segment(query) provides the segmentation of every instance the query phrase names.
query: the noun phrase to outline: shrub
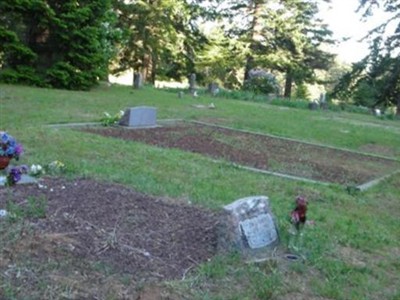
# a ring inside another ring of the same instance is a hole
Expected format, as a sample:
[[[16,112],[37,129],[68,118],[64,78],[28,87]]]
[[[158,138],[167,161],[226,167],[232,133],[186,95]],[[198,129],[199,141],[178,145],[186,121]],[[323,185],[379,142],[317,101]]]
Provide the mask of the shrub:
[[[259,69],[254,69],[249,72],[249,78],[244,82],[243,89],[244,90],[250,91],[258,94],[262,93],[263,94],[277,93],[279,90],[279,85],[274,75],[263,70]]]

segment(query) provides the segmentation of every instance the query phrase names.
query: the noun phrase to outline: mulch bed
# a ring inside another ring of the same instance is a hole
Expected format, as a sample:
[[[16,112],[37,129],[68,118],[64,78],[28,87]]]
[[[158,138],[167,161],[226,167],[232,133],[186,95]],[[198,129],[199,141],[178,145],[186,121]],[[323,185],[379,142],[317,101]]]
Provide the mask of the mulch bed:
[[[206,261],[216,253],[216,230],[217,216],[212,212],[198,207],[175,203],[171,200],[146,196],[123,186],[86,179],[67,180],[60,178],[43,177],[39,184],[19,185],[9,188],[0,187],[0,209],[4,209],[9,200],[23,207],[27,207],[27,198],[47,199],[47,210],[45,218],[31,220],[38,232],[64,235],[69,244],[60,246],[64,249],[79,257],[104,263],[115,268],[118,272],[131,274],[136,281],[156,281],[181,278],[198,263]]]
[[[121,127],[95,127],[82,129],[83,131],[126,140],[136,141],[167,148],[176,148],[209,156],[213,158],[222,159],[242,165],[265,170],[315,180],[346,185],[358,185],[395,171],[400,168],[400,163],[391,160],[324,147],[262,135],[249,133],[223,128],[190,123],[179,123],[173,126],[167,126],[143,129],[129,129]]]

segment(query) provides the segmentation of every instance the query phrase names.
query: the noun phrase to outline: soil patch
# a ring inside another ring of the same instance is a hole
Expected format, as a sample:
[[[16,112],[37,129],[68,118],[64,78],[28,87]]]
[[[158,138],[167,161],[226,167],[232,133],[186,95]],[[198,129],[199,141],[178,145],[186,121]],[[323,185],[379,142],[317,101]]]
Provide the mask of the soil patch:
[[[303,143],[290,140],[243,132],[230,129],[191,123],[178,123],[178,125],[144,129],[130,129],[118,127],[106,128],[85,128],[84,131],[110,137],[141,142],[167,148],[177,148],[187,151],[204,154],[213,158],[222,159],[242,165],[264,170],[320,181],[349,185],[358,185],[393,172],[400,168],[400,163],[392,160]]]
[[[9,201],[23,208],[29,206],[29,199],[46,199],[46,217],[37,219],[28,218],[43,239],[52,239],[52,246],[82,259],[104,263],[121,273],[129,274],[137,282],[161,281],[182,278],[188,270],[214,256],[216,252],[216,230],[217,216],[212,212],[198,207],[170,203],[164,199],[146,196],[120,185],[100,182],[88,179],[65,180],[67,179],[45,177],[40,181],[40,185],[17,185],[11,188],[0,188],[0,209],[6,208]],[[3,261],[8,261],[7,265],[12,264],[13,253],[2,253]],[[49,256],[52,251],[39,251],[33,255]]]

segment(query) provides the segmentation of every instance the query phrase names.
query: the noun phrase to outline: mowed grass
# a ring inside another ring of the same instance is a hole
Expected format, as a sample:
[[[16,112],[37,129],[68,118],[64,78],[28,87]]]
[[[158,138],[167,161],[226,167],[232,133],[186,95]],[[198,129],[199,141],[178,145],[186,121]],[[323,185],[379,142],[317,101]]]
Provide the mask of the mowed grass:
[[[395,175],[365,192],[350,194],[340,186],[321,186],[252,173],[223,163],[218,164],[203,156],[174,149],[165,149],[83,133],[66,128],[49,128],[48,124],[98,121],[105,110],[112,114],[127,107],[145,105],[158,107],[158,119],[181,119],[206,121],[226,126],[376,154],[400,159],[400,122],[386,121],[362,115],[289,109],[257,103],[215,99],[211,97],[194,98],[186,96],[181,100],[173,93],[147,88],[137,91],[127,87],[100,87],[90,92],[76,92],[5,85],[0,85],[0,130],[7,130],[24,145],[26,152],[20,163],[46,164],[57,159],[67,164],[67,177],[83,176],[121,183],[147,194],[171,197],[217,210],[236,199],[252,195],[267,195],[278,220],[283,249],[288,241],[288,214],[293,207],[295,195],[303,194],[310,200],[309,216],[317,225],[306,229],[302,250],[306,260],[300,263],[273,261],[262,264],[246,264],[238,256],[220,256],[188,273],[184,280],[164,283],[162,289],[180,299],[399,299],[400,249],[400,175]],[[33,295],[28,299],[62,299],[84,288],[88,293],[96,288],[96,283],[110,276],[123,288],[127,289],[133,284],[116,270],[111,271],[105,266],[87,266],[87,262],[65,259],[71,265],[36,262],[34,254],[25,253],[12,267],[0,265],[1,271],[8,270],[6,275],[0,274],[0,296],[6,299],[23,299],[20,295]],[[11,241],[22,240],[30,234],[18,227],[26,225],[0,221],[0,252],[9,251]],[[33,284],[25,284],[22,277],[16,277],[19,269],[35,279]],[[75,270],[81,268],[94,271],[84,280],[80,280]],[[212,102],[217,106],[214,110],[194,108],[194,104],[208,104]],[[105,291],[103,299],[120,299]]]

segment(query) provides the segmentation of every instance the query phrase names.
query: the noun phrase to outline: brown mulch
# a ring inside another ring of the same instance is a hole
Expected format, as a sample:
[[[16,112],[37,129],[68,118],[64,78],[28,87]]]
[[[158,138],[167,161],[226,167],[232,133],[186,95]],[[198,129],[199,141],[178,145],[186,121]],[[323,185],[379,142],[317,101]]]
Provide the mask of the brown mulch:
[[[216,230],[217,216],[211,211],[165,199],[147,196],[120,185],[85,179],[65,180],[67,179],[44,177],[39,184],[19,185],[9,188],[0,187],[0,209],[6,208],[7,202],[12,201],[22,207],[27,206],[27,198],[47,199],[46,218],[29,220],[42,235],[51,234],[66,237],[67,244],[61,245],[63,249],[79,257],[92,261],[99,261],[115,268],[118,272],[130,274],[136,281],[156,281],[181,278],[196,265],[211,258],[216,253]]]
[[[167,148],[176,148],[209,156],[213,158],[226,160],[237,164],[278,173],[331,183],[350,185],[358,185],[388,174],[400,168],[400,163],[392,160],[319,146],[264,135],[248,133],[230,129],[191,123],[179,123],[175,125],[142,129],[129,129],[121,127],[95,127],[82,129],[83,131],[126,140],[136,141]]]

